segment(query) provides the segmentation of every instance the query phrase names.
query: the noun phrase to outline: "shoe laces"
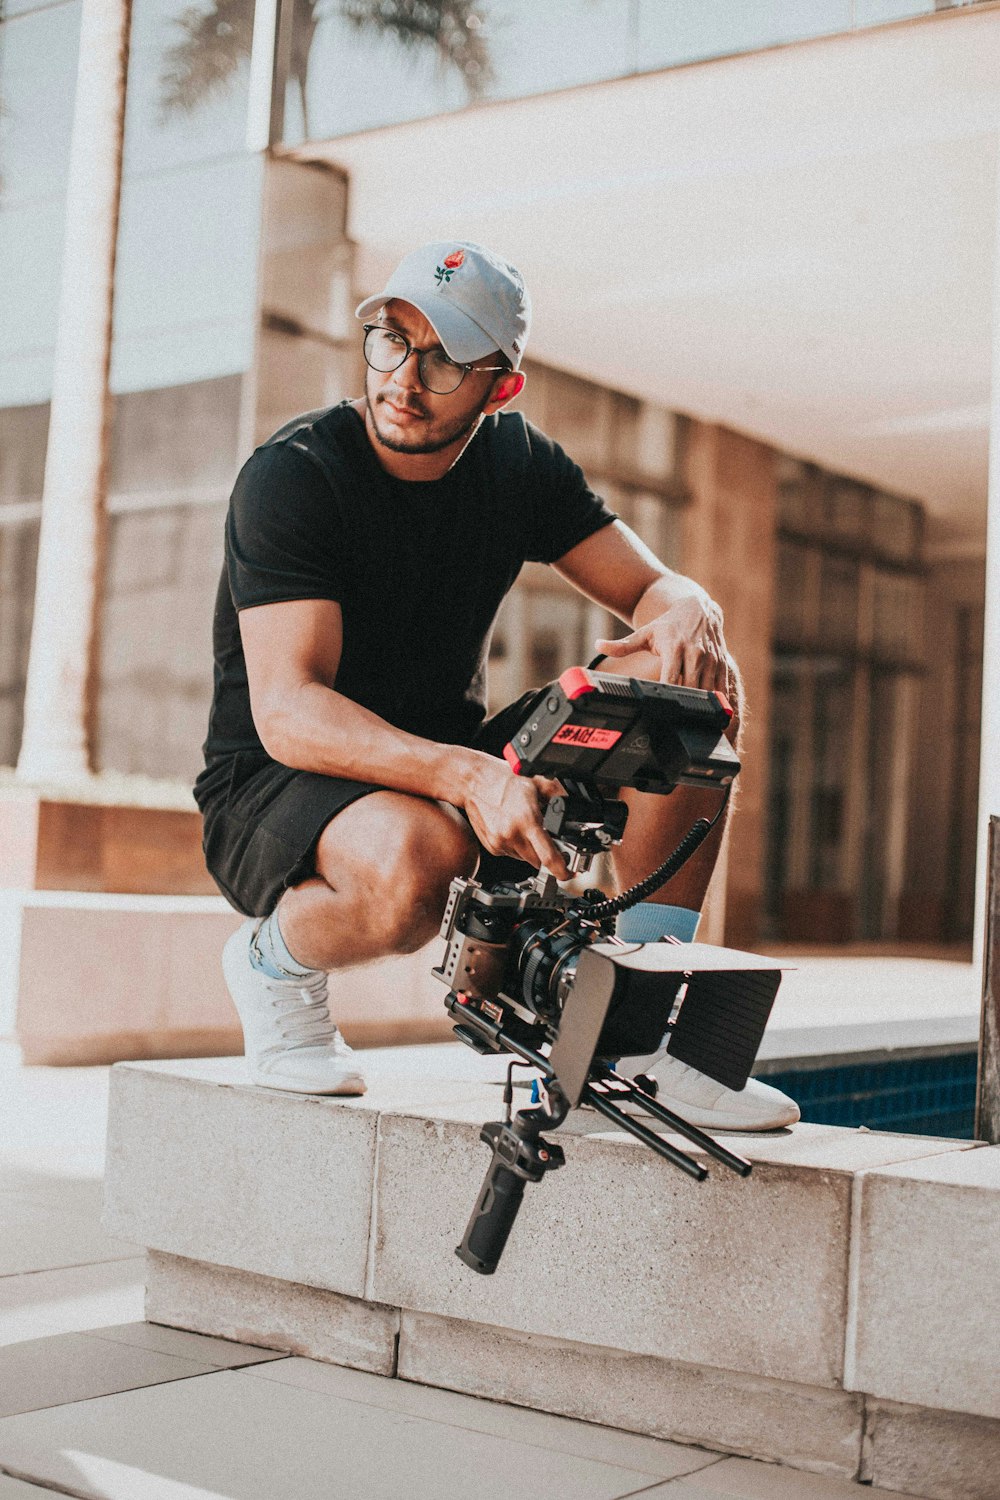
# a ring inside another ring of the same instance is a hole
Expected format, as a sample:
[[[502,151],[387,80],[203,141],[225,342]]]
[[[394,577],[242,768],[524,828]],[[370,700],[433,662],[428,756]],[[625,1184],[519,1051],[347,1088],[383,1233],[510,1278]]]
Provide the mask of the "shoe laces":
[[[319,970],[315,976],[293,981],[272,981],[268,983],[281,1042],[279,1050],[315,1048],[330,1048],[339,1053],[349,1051],[339,1029],[331,1020],[328,1005],[327,974]]]

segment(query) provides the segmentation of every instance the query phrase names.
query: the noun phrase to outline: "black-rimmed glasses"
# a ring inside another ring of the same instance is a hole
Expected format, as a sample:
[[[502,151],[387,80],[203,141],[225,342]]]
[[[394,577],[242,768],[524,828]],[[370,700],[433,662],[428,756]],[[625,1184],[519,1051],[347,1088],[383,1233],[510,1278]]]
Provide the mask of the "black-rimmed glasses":
[[[482,366],[452,361],[440,346],[418,351],[399,333],[380,324],[364,324],[364,356],[368,366],[380,373],[388,373],[399,369],[413,353],[417,355],[419,377],[422,384],[429,392],[436,394],[449,394],[457,390],[470,371],[508,372],[509,366]]]

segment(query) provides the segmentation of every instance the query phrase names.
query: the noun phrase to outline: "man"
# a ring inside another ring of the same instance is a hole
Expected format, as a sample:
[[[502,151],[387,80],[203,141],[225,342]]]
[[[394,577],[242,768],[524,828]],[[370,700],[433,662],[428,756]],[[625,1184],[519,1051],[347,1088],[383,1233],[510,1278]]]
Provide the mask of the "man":
[[[529,300],[518,271],[481,246],[429,244],[406,257],[382,292],[359,305],[367,367],[365,397],[291,422],[254,453],[240,474],[232,497],[215,622],[215,694],[197,797],[204,814],[206,861],[225,896],[250,918],[225,946],[223,968],[243,1025],[250,1076],[261,1085],[302,1092],[357,1095],[366,1088],[359,1065],[328,1014],[326,971],[417,949],[436,932],[453,876],[511,859],[567,877],[565,861],[541,823],[554,783],[513,776],[501,751],[524,715],[523,701],[484,724],[486,655],[495,613],[526,559],[544,562],[633,628],[623,640],[598,642],[608,670],[738,694],[738,679],[724,642],[721,611],[697,584],[668,570],[605,506],[562,450],[506,407],[524,387],[520,364],[529,325]],[[772,1128],[798,1118],[794,1103],[758,1082],[735,1094],[665,1055],[641,1061],[668,1103],[698,1122],[722,1128]],[[630,794],[630,826],[612,865],[619,888],[647,875],[713,801],[712,793],[680,788],[669,798]],[[633,940],[692,934],[722,836],[720,827],[657,899],[622,917]]]

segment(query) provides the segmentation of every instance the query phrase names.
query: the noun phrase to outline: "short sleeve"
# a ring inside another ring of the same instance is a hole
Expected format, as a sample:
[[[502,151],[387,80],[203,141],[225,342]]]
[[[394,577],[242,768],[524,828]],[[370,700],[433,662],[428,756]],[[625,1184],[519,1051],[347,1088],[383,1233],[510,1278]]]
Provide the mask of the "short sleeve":
[[[309,598],[340,600],[344,581],[343,541],[332,487],[323,470],[310,457],[285,443],[259,448],[245,464],[235,484],[226,524],[226,562],[232,599],[237,610],[262,604]]]
[[[616,519],[616,515],[600,497],[591,490],[581,469],[558,444],[530,424],[525,424],[532,452],[532,468],[535,484],[533,528],[527,560],[545,563],[556,562],[578,544]]]

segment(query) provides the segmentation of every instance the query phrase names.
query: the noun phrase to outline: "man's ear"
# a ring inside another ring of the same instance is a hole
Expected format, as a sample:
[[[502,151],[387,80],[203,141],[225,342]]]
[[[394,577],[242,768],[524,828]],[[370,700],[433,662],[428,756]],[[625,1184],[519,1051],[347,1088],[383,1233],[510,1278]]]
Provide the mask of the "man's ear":
[[[484,414],[490,415],[499,410],[519,395],[525,385],[526,375],[520,371],[510,371],[502,376],[495,384],[490,398],[484,408]]]

